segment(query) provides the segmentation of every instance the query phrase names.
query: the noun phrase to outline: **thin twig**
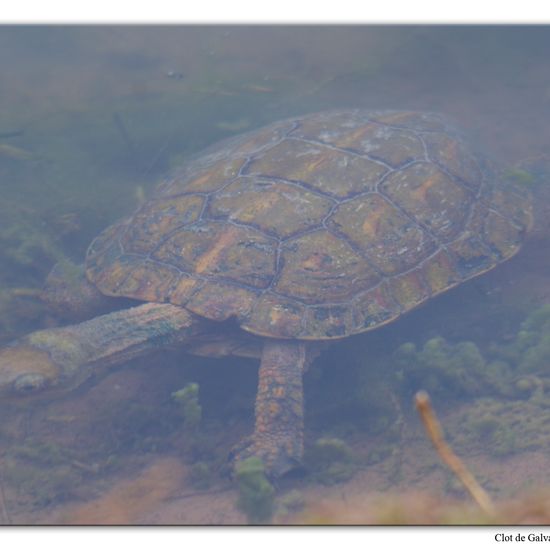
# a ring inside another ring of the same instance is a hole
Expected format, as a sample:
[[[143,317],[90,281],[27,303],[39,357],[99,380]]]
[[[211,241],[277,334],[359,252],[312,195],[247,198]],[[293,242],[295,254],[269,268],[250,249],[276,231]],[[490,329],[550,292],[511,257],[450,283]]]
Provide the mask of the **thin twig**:
[[[415,404],[428,434],[436,450],[443,461],[453,472],[459,479],[482,510],[489,515],[494,515],[494,506],[491,499],[484,489],[480,486],[474,477],[464,464],[445,441],[440,424],[431,405],[429,395],[424,391],[419,391],[415,396]]]

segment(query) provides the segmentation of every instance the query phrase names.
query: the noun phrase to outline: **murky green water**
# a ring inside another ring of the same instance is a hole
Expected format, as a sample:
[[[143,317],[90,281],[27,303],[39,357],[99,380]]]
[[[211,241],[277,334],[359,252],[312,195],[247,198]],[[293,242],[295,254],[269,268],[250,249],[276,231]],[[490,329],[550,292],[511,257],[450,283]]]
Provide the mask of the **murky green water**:
[[[500,268],[428,303],[422,308],[380,330],[338,343],[317,360],[305,376],[307,475],[283,481],[277,495],[275,522],[291,521],[304,502],[323,498],[337,504],[342,494],[404,492],[411,488],[457,495],[455,484],[439,463],[412,410],[412,396],[420,387],[429,390],[458,453],[473,463],[481,481],[495,498],[506,498],[549,482],[545,458],[549,450],[550,328],[546,304],[550,303],[550,182],[550,27],[290,26],[66,27],[0,27],[0,190],[0,342],[4,344],[28,332],[60,323],[37,296],[55,262],[82,259],[90,241],[106,226],[139,207],[166,173],[215,141],[293,115],[335,108],[395,109],[437,111],[453,117],[475,145],[500,167],[502,177],[516,182],[535,196],[535,228],[522,253]],[[236,508],[237,492],[221,473],[228,449],[251,428],[258,366],[254,360],[200,360],[181,353],[160,352],[53,402],[4,406],[7,419],[0,428],[0,467],[6,511],[3,520],[15,523],[236,523],[247,520]],[[186,413],[170,394],[197,382],[198,397],[188,397]]]

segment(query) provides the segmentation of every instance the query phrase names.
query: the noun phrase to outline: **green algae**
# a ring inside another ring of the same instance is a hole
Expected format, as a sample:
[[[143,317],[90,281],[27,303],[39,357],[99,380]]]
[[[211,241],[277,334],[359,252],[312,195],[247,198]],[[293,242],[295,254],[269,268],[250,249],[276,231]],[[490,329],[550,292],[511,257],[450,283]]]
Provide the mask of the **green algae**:
[[[322,469],[334,462],[350,462],[352,458],[352,452],[348,445],[342,440],[335,438],[319,438],[314,444],[308,452],[307,459],[309,466],[315,469]]]
[[[331,437],[325,437],[319,439],[305,451],[304,462],[308,471],[308,478],[325,485],[331,485],[343,482],[351,479],[357,470],[357,463],[352,449],[343,441],[337,438]]]
[[[305,498],[302,492],[296,489],[293,489],[276,499],[276,510],[274,523],[279,523],[288,517],[300,511],[304,508],[306,503]]]
[[[261,459],[257,457],[250,457],[238,463],[235,470],[235,475],[238,486],[239,494],[237,506],[246,515],[249,524],[264,524],[270,522],[275,510],[275,490],[266,477],[263,463]]]
[[[521,324],[517,333],[506,341],[490,342],[483,351],[475,342],[464,342],[452,343],[439,336],[426,341],[420,349],[415,343],[410,342],[403,344],[396,350],[394,357],[398,370],[398,377],[407,387],[422,387],[431,393],[471,396],[499,395],[507,397],[537,393],[540,397],[547,385],[545,379],[550,373],[550,305],[546,304],[532,311]]]
[[[17,494],[30,500],[34,506],[42,506],[63,501],[74,496],[76,488],[82,483],[84,472],[79,466],[76,453],[70,449],[52,442],[35,439],[27,439],[22,444],[10,446],[6,452],[2,470],[4,482],[9,486],[15,488]]]
[[[196,431],[202,419],[202,408],[199,402],[199,385],[196,383],[189,383],[181,389],[171,394],[172,399],[181,407],[181,413],[183,417],[183,426],[185,431]]]
[[[531,311],[516,327],[514,332],[487,342],[462,341],[454,342],[442,336],[435,336],[421,343],[404,342],[392,353],[384,350],[374,351],[362,365],[351,363],[341,384],[347,391],[347,407],[358,412],[364,399],[368,399],[373,389],[387,401],[385,411],[380,413],[385,420],[391,419],[390,428],[382,431],[383,435],[366,456],[365,466],[380,464],[393,484],[400,480],[400,467],[399,450],[393,442],[404,441],[410,413],[403,415],[401,410],[405,403],[410,403],[410,396],[421,388],[427,390],[437,401],[446,401],[444,426],[454,435],[451,442],[459,453],[475,453],[481,450],[494,457],[499,458],[523,452],[549,449],[550,441],[549,393],[550,387],[550,305],[543,305]],[[383,391],[375,382],[377,376],[386,386]],[[337,410],[337,400],[331,404],[332,410]],[[354,435],[362,428],[357,422]],[[452,412],[455,407],[459,410],[458,416]]]
[[[144,401],[129,401],[125,401],[105,403],[87,432],[86,437],[95,441],[96,449],[102,456],[120,456],[137,453],[159,452],[170,447],[169,439],[178,429],[181,424],[181,418],[172,412],[170,407],[152,404]]]
[[[458,453],[466,453],[479,452],[480,448],[494,457],[503,457],[519,453],[531,451],[544,451],[550,449],[550,413],[547,406],[543,406],[530,400],[501,400],[494,398],[486,397],[470,403],[459,414],[451,416],[447,421],[448,431],[453,433],[452,443]]]
[[[398,371],[398,376],[407,387],[422,388],[430,393],[438,395],[469,396],[482,395],[487,392],[500,393],[506,389],[502,387],[502,376],[506,366],[502,364],[489,364],[475,343],[467,341],[454,344],[447,341],[442,337],[436,337],[429,340],[419,349],[414,343],[407,343],[400,346],[393,355]]]
[[[38,298],[40,288],[50,266],[64,257],[63,249],[50,229],[45,227],[32,207],[30,212],[22,212],[20,208],[9,200],[3,199],[7,201],[0,206],[0,217],[2,221],[0,228],[0,325],[3,340],[12,339],[43,319],[46,309]]]
[[[189,479],[192,485],[195,489],[202,490],[206,490],[210,488],[213,483],[215,478],[210,464],[206,462],[200,461],[192,465],[190,470]]]
[[[44,441],[29,439],[21,445],[15,445],[10,448],[10,453],[13,457],[30,461],[44,465],[57,465],[65,463],[74,458],[74,454],[67,449],[57,444],[50,441]]]
[[[21,219],[0,230],[0,244],[4,261],[20,270],[25,269],[40,269],[40,262],[54,262],[59,261],[65,258],[64,253],[52,234],[48,234],[39,224],[27,219]],[[4,266],[3,270],[5,273],[6,269]]]
[[[61,466],[45,469],[33,465],[11,462],[7,462],[4,467],[4,478],[16,488],[17,494],[31,500],[33,506],[41,507],[68,500],[76,495],[76,489],[82,481],[82,474],[69,466]]]
[[[507,180],[513,183],[528,187],[534,186],[537,182],[537,179],[535,175],[529,171],[525,169],[519,168],[512,168],[504,172],[503,177]]]
[[[511,342],[504,345],[493,345],[490,350],[495,356],[514,365],[517,373],[530,373],[544,375],[550,375],[550,304],[546,304],[531,312],[521,325],[520,329]]]

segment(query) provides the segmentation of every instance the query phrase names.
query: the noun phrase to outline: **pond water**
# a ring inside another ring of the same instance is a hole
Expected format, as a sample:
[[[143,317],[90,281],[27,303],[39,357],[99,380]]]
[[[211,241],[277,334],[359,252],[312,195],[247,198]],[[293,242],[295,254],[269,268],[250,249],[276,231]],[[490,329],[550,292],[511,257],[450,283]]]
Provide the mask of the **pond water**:
[[[515,502],[550,482],[550,195],[550,28],[545,26],[114,26],[0,26],[0,189],[0,344],[4,345],[32,331],[68,324],[68,318],[45,305],[39,294],[50,271],[57,262],[81,262],[92,239],[107,226],[141,207],[166,175],[215,142],[290,117],[331,109],[354,109],[440,112],[453,119],[472,145],[491,161],[503,183],[516,185],[520,195],[534,197],[534,225],[520,253],[501,266],[442,295],[381,329],[338,341],[318,357],[305,374],[305,469],[279,481],[271,492],[257,475],[251,482],[265,514],[255,517],[242,485],[228,479],[225,463],[232,446],[253,428],[258,360],[198,358],[179,350],[160,350],[92,378],[76,390],[45,399],[1,402],[3,421],[0,429],[0,523],[159,524],[296,523],[448,522],[451,515],[411,515],[410,493],[417,490],[421,502],[469,501],[457,480],[442,466],[413,409],[413,395],[422,388],[430,393],[450,443],[496,502]],[[382,512],[375,499],[394,498],[402,516]],[[474,521],[469,508],[459,517]]]

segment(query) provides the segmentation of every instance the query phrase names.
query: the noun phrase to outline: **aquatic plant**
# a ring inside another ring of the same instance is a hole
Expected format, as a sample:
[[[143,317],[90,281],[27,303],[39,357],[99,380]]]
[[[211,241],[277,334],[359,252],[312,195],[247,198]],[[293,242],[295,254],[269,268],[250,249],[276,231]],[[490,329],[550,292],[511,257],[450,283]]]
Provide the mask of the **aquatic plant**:
[[[421,349],[417,349],[416,344],[409,342],[400,346],[394,354],[399,371],[399,376],[403,378],[409,387],[423,387],[428,391],[441,393],[450,391],[455,392],[475,393],[478,384],[476,376],[486,363],[473,342],[466,342],[456,345],[449,344],[443,337],[436,337],[427,341]]]
[[[518,371],[529,373],[550,373],[550,304],[546,304],[532,312],[521,325],[521,329],[518,333],[511,347],[513,351],[513,357],[518,361]]]
[[[505,179],[513,183],[525,186],[531,186],[535,184],[537,180],[536,176],[528,170],[520,168],[512,168],[506,171],[505,171],[503,175]]]
[[[488,361],[482,354],[479,348],[474,342],[466,341],[453,344],[447,341],[442,337],[436,337],[428,340],[420,350],[411,342],[401,345],[394,354],[394,358],[399,370],[397,376],[402,382],[404,387],[414,390],[421,388],[438,395],[469,396],[476,396],[492,394],[507,395],[511,393],[510,387],[512,374],[509,364],[501,361]]]
[[[399,369],[397,378],[405,394],[423,387],[439,398],[474,398],[450,425],[454,435],[453,442],[461,452],[473,452],[483,442],[485,451],[494,456],[500,457],[528,450],[545,449],[550,446],[550,433],[547,426],[550,380],[550,304],[536,308],[526,317],[512,337],[487,344],[483,351],[473,342],[451,343],[441,337],[433,338],[420,347],[411,342],[404,344],[393,354]]]
[[[353,452],[349,446],[341,439],[330,437],[320,438],[310,447],[306,450],[304,462],[308,471],[308,477],[317,482],[327,485],[336,484],[348,480],[355,474],[357,467]]]
[[[193,487],[200,490],[204,490],[208,489],[211,485],[213,481],[214,476],[211,468],[208,463],[203,461],[196,462],[191,468],[189,478]]]
[[[200,423],[202,416],[202,408],[198,401],[199,389],[199,385],[196,383],[188,383],[181,389],[171,394],[172,399],[181,407],[181,411],[183,418],[184,429],[188,431],[194,431]]]
[[[505,456],[526,451],[541,450],[550,448],[550,414],[547,404],[533,399],[506,399],[491,397],[484,397],[470,403],[467,408],[451,418],[447,425],[453,436],[453,443],[459,451],[468,453],[478,450],[481,443],[485,452],[491,455],[499,457]]]
[[[130,453],[156,452],[169,446],[169,438],[178,428],[181,421],[166,405],[147,402],[144,398],[136,401],[123,400],[111,402],[105,402],[92,423],[85,431],[84,437],[94,440],[96,448],[102,455],[118,457]],[[104,430],[104,426],[109,426],[108,430]]]
[[[237,503],[237,507],[246,514],[249,524],[264,524],[270,522],[274,512],[275,498],[275,491],[273,487],[266,477],[263,463],[261,459],[257,457],[250,457],[237,464],[235,474],[238,485],[239,495]]]
[[[297,489],[293,489],[288,492],[277,499],[276,504],[276,513],[275,522],[279,523],[290,515],[298,512],[304,508],[305,504],[305,499],[303,493]]]
[[[73,458],[73,454],[69,450],[62,447],[53,442],[47,442],[29,439],[24,444],[13,446],[10,450],[10,454],[15,457],[44,465],[53,465],[66,463]]]
[[[14,487],[18,494],[30,498],[34,505],[41,506],[67,499],[82,482],[84,471],[79,461],[75,459],[75,453],[71,450],[52,442],[32,439],[28,439],[22,444],[8,447],[2,467],[3,479],[7,486]]]
[[[22,219],[0,231],[0,242],[2,245],[2,255],[5,261],[19,268],[27,268],[39,270],[40,272],[44,272],[44,265],[39,265],[40,262],[46,262],[47,265],[63,259],[64,255],[60,248],[51,235],[42,228],[29,221]]]
[[[35,506],[42,506],[63,501],[73,496],[77,487],[81,485],[82,475],[68,465],[62,465],[46,468],[31,464],[10,462],[6,462],[3,473],[5,481],[16,489],[18,494],[30,498]]]

